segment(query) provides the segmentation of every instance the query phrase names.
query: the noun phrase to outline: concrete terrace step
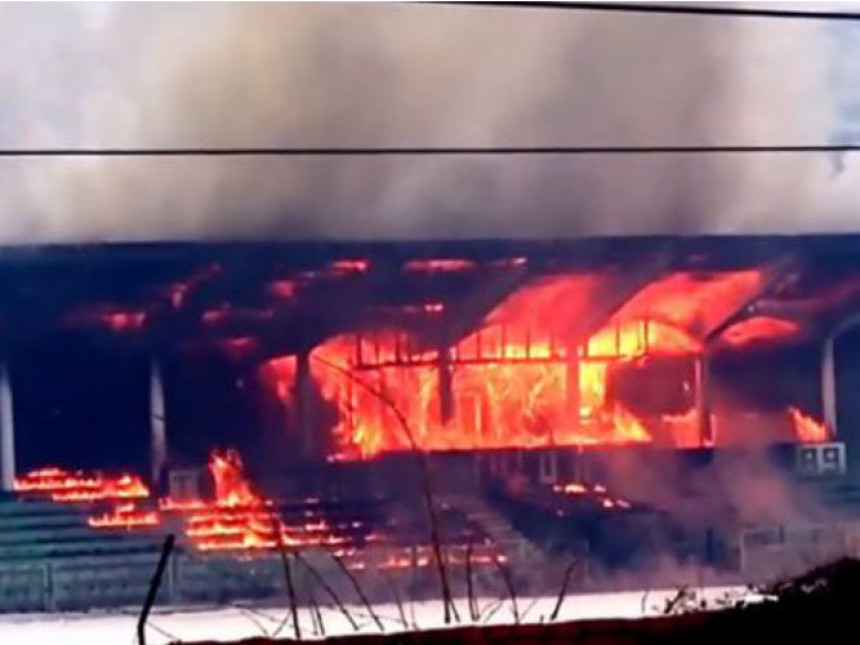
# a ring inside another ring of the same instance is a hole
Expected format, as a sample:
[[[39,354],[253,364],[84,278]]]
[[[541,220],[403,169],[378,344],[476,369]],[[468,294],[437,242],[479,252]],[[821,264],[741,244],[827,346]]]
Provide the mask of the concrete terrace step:
[[[29,544],[0,545],[0,563],[16,561],[87,556],[98,556],[112,554],[120,555],[145,552],[157,552],[161,546],[161,536],[155,538],[124,535],[117,539],[99,539],[60,541],[53,541],[41,543]]]
[[[86,516],[82,514],[75,514],[71,515],[63,514],[51,514],[47,515],[13,515],[0,517],[0,535],[4,532],[25,529],[36,529],[40,528],[53,529],[59,529],[65,527],[77,527],[86,526]]]
[[[120,537],[148,537],[161,534],[141,528],[137,530],[132,534],[124,533],[106,533],[85,525],[53,527],[29,527],[14,529],[9,529],[0,523],[0,549],[18,544],[31,545],[41,543],[76,541],[91,541],[114,540]]]
[[[82,516],[86,512],[79,507],[69,504],[64,504],[48,501],[22,500],[5,500],[0,502],[0,523],[7,518],[23,516],[29,517],[44,516]]]
[[[531,561],[542,561],[546,558],[543,551],[523,535],[502,515],[489,506],[484,500],[473,496],[460,494],[443,496],[439,501],[458,509],[483,530],[506,555],[514,555],[520,560],[525,559]]]

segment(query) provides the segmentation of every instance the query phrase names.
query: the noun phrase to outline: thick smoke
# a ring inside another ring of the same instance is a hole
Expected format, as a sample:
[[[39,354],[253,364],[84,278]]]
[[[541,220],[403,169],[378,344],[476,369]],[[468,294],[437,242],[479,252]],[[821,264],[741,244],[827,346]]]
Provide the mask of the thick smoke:
[[[4,5],[0,10],[0,34],[4,43],[0,137],[2,146],[337,146],[782,143],[826,141],[833,128],[834,111],[827,79],[828,44],[820,24],[711,18],[606,15],[456,6],[215,4]],[[595,234],[670,233],[739,233],[832,230],[850,227],[852,160],[838,177],[827,157],[776,156],[711,159],[665,156],[596,158],[196,159],[3,159],[0,164],[0,243],[118,240],[359,238],[568,237]]]

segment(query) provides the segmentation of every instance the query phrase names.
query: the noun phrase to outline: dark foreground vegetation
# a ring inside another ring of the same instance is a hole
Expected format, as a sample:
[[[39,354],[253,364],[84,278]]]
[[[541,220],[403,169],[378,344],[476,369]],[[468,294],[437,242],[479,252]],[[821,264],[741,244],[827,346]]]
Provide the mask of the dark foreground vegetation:
[[[758,590],[768,596],[767,600],[750,604],[739,604],[716,611],[701,612],[682,600],[685,593],[679,591],[679,603],[667,605],[666,615],[635,620],[596,620],[551,624],[469,627],[386,635],[360,635],[332,638],[325,642],[354,645],[425,644],[520,644],[563,645],[672,644],[697,645],[706,644],[735,645],[744,644],[767,645],[779,643],[809,643],[813,645],[860,642],[860,560],[843,559],[793,579],[780,582]],[[242,641],[242,645],[266,645],[276,642],[283,645],[296,642],[290,639],[274,640],[258,638]],[[567,602],[575,602],[574,596]]]

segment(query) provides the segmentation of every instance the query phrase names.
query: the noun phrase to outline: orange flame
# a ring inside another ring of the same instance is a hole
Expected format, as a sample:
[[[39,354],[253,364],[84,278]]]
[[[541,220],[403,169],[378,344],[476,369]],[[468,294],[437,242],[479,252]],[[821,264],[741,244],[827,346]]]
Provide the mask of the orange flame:
[[[106,477],[99,474],[87,475],[81,472],[71,473],[55,467],[49,467],[33,471],[15,480],[14,491],[21,493],[35,493],[44,495],[57,502],[90,502],[106,500],[141,499],[149,497],[149,489],[138,476],[126,474],[115,478]]]
[[[646,443],[656,440],[678,447],[699,447],[703,441],[695,409],[647,420],[637,417],[608,387],[615,370],[657,355],[694,356],[702,350],[701,338],[752,295],[762,282],[760,272],[751,270],[708,274],[685,272],[673,273],[646,286],[624,304],[597,332],[582,340],[579,321],[588,317],[595,303],[600,302],[607,285],[603,278],[590,275],[562,275],[541,279],[519,289],[489,314],[477,330],[451,348],[448,358],[434,350],[420,349],[409,335],[385,329],[361,336],[342,336],[328,341],[312,352],[311,369],[324,397],[340,411],[334,429],[334,459],[365,459],[384,452],[412,449],[412,443],[388,403],[393,404],[409,421],[417,447],[428,450],[450,450],[561,445]],[[266,370],[265,374],[282,401],[289,402],[295,369]],[[406,265],[414,270],[459,270],[467,267],[458,260],[453,265],[418,259]],[[450,406],[440,394],[441,382],[447,380],[439,365],[450,364]],[[786,329],[762,329],[759,333],[772,336]],[[447,409],[454,417],[443,419],[442,405]],[[287,365],[273,360],[268,366]]]
[[[87,522],[89,526],[96,528],[120,528],[129,530],[141,527],[146,527],[157,526],[160,522],[160,515],[155,511],[142,511],[136,508],[134,503],[125,504],[119,505],[112,510],[101,515],[88,517]]]
[[[407,262],[404,266],[405,272],[426,273],[435,273],[460,272],[472,269],[476,265],[473,261],[462,259],[415,259]]]
[[[280,299],[292,299],[298,292],[298,286],[296,282],[291,280],[283,279],[270,282],[268,286],[268,292],[273,296]]]
[[[103,530],[155,528],[160,525],[164,514],[179,515],[185,521],[185,534],[194,546],[201,551],[239,551],[272,550],[283,546],[342,546],[348,541],[315,512],[307,511],[304,523],[287,525],[280,517],[273,501],[258,494],[247,478],[241,458],[234,450],[211,453],[209,468],[214,483],[215,499],[210,501],[199,499],[184,500],[160,499],[157,511],[140,508],[137,504],[149,498],[149,490],[136,475],[108,478],[99,474],[72,473],[53,467],[38,469],[16,480],[14,489],[22,494],[45,497],[58,502],[92,505],[103,502],[114,502],[112,510],[87,517],[88,527]],[[380,541],[380,535],[369,533],[364,537],[367,542]],[[354,521],[349,525],[353,529],[360,528],[363,523]]]
[[[82,327],[97,325],[105,327],[115,333],[139,331],[145,326],[147,315],[145,311],[119,309],[111,307],[94,307],[71,312],[67,317],[67,321],[71,326]]]
[[[795,407],[790,407],[789,413],[795,432],[799,440],[804,443],[812,443],[829,441],[830,433],[828,428],[824,424],[805,414]]]
[[[364,459],[384,452],[411,449],[411,442],[389,405],[380,400],[379,391],[409,419],[417,446],[423,449],[436,450],[647,442],[653,439],[643,422],[610,396],[607,385],[614,364],[657,353],[687,353],[697,351],[700,344],[683,331],[657,321],[623,320],[596,333],[580,350],[567,345],[574,325],[558,312],[583,310],[600,283],[590,276],[563,276],[542,281],[519,291],[490,314],[485,325],[451,349],[453,420],[442,419],[439,386],[439,352],[413,349],[409,337],[390,331],[362,337],[344,336],[330,340],[312,352],[311,369],[324,397],[341,410],[334,429],[334,459]],[[273,379],[279,399],[287,401],[292,392],[293,369],[285,369],[281,379]],[[578,399],[578,414],[569,406]]]
[[[739,322],[725,330],[720,339],[721,343],[736,347],[746,346],[759,341],[773,339],[783,340],[797,336],[801,330],[799,325],[793,322],[767,316],[757,316]]]
[[[334,261],[330,264],[333,273],[340,274],[363,273],[367,271],[370,264],[368,260],[364,259],[344,259]]]
[[[564,484],[556,484],[552,486],[553,492],[568,497],[584,499],[586,498],[606,509],[628,509],[632,508],[632,503],[623,499],[609,496],[605,487],[600,484],[589,485],[581,482],[569,482]],[[560,516],[564,516],[564,511],[560,509],[556,512]]]
[[[671,327],[699,336],[716,326],[726,314],[732,311],[757,290],[761,282],[761,273],[755,269],[703,275],[687,272],[674,273],[653,282],[641,290],[626,303],[613,318],[617,320],[648,320],[659,321]]]
[[[334,533],[325,521],[313,518],[301,525],[288,527],[279,517],[273,501],[259,495],[253,488],[245,473],[244,466],[237,452],[228,450],[222,452],[214,450],[210,457],[209,470],[215,486],[215,498],[211,503],[200,500],[173,500],[169,498],[160,500],[159,507],[164,512],[171,512],[183,514],[186,520],[186,534],[197,548],[203,551],[270,550],[283,545],[339,545],[345,540]]]

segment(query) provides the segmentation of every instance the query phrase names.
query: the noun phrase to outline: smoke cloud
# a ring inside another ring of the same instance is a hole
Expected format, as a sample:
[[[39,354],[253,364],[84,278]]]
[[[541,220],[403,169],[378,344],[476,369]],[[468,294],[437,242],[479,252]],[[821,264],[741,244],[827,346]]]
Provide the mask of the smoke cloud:
[[[298,146],[756,144],[828,141],[837,117],[827,69],[834,54],[820,23],[656,16],[628,16],[454,6],[307,4],[118,4],[0,6],[0,35],[5,47],[0,69],[0,145],[7,147],[70,146]],[[838,175],[826,155],[749,157],[428,158],[0,159],[0,243],[225,239],[402,239],[406,238],[563,237],[604,234],[805,232],[849,229],[857,165],[850,156]]]

